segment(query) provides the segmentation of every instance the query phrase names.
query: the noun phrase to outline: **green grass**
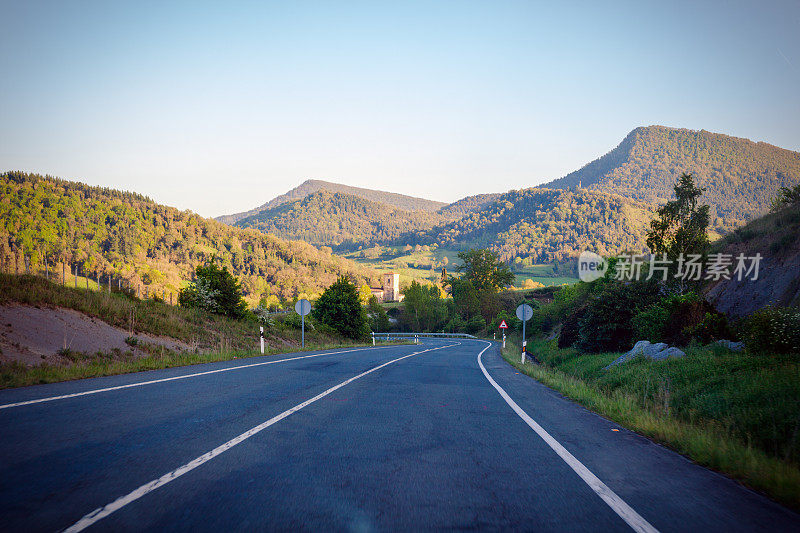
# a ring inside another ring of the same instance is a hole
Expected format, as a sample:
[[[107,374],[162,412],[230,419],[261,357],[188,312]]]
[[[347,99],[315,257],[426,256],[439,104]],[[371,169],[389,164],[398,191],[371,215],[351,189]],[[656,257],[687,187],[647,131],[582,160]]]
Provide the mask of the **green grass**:
[[[721,348],[697,347],[687,349],[687,358],[653,361],[642,358],[604,370],[619,354],[584,354],[572,349],[557,349],[552,341],[529,340],[530,350],[543,364],[519,364],[519,342],[509,342],[502,356],[514,367],[590,409],[676,450],[698,463],[724,473],[794,509],[800,509],[800,435],[800,369],[796,356],[768,357],[732,352]]]
[[[65,287],[34,276],[0,274],[0,305],[23,304],[41,307],[61,307],[78,311],[130,332],[129,345],[145,350],[150,354],[145,357],[138,357],[129,352],[104,354],[84,354],[72,352],[63,355],[72,362],[67,365],[44,364],[31,366],[15,363],[0,363],[0,388],[12,387],[186,365],[258,355],[259,323],[254,320],[237,320],[149,300],[140,300],[120,294]],[[265,327],[265,353],[270,354],[300,351],[301,331],[293,321],[284,317],[275,320]],[[359,345],[341,337],[310,320],[306,324],[306,350],[328,349]],[[185,342],[194,349],[178,353],[148,345],[135,338],[138,332],[167,337]]]

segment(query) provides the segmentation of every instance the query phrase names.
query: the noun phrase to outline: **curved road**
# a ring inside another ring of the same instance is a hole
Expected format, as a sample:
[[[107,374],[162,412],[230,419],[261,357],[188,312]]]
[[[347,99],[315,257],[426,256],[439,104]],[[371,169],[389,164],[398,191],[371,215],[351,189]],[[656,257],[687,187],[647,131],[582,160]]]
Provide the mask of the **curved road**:
[[[0,391],[0,531],[241,530],[360,530],[497,529],[569,531],[798,531],[800,516],[737,484],[588,411],[516,371],[502,360],[496,346],[484,341],[427,340],[422,344],[266,357]]]

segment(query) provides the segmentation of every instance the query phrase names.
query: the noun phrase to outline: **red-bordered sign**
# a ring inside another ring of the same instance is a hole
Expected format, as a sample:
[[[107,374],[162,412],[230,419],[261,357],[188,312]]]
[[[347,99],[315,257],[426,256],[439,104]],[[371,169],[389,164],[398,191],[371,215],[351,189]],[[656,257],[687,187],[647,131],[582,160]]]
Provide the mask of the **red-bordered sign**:
[[[508,327],[505,321],[506,320],[502,320],[499,326],[500,329],[507,329]]]

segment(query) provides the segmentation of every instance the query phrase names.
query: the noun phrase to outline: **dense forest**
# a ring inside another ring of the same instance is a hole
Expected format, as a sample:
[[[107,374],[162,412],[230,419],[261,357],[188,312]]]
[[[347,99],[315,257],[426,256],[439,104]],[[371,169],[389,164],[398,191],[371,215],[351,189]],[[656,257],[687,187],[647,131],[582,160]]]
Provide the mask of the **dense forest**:
[[[703,200],[711,206],[711,227],[718,232],[725,233],[768,211],[771,202],[781,187],[800,183],[800,153],[776,147],[770,144],[703,131],[651,126],[636,128],[612,151],[571,174],[542,186],[546,188],[576,188],[579,184],[583,187],[650,202],[662,203],[671,197],[675,178],[685,172],[691,173],[699,186],[707,188]]]
[[[462,216],[466,214],[475,212],[485,208],[500,197],[502,193],[486,193],[463,198],[453,203],[441,208],[439,212],[445,215]]]
[[[287,192],[252,210],[242,213],[217,217],[219,221],[229,224],[234,224],[239,221],[276,208],[282,205],[304,199],[310,195],[323,190],[334,193],[341,193],[357,197],[405,211],[421,211],[433,213],[444,207],[445,203],[389,192],[356,187],[319,180],[306,180],[302,184]]]
[[[439,214],[421,211],[405,211],[349,194],[320,190],[300,200],[273,208],[243,219],[235,224],[240,227],[252,228],[284,238],[299,239],[313,244],[331,246],[343,250],[351,250],[382,243],[393,242],[407,232],[413,233],[424,232],[437,225],[454,219]]]
[[[574,191],[532,188],[507,193],[484,209],[433,231],[419,241],[425,243],[435,243],[445,247],[463,248],[468,246],[487,247],[497,251],[503,261],[512,261],[519,257],[526,258],[535,263],[556,261],[575,256],[585,249],[593,250],[602,255],[615,253],[622,250],[641,250],[644,244],[644,233],[654,209],[649,204],[601,192],[584,190]]]
[[[145,196],[33,174],[7,172],[0,175],[0,257],[5,267],[22,254],[29,257],[33,267],[42,265],[46,257],[49,265],[59,262],[80,265],[80,271],[89,275],[114,276],[152,288],[150,292],[163,290],[175,291],[188,279],[197,265],[213,257],[223,266],[227,266],[242,283],[246,298],[251,305],[271,295],[287,301],[302,294],[314,296],[336,280],[339,275],[349,275],[360,283],[376,274],[369,269],[303,242],[291,242],[253,230],[235,228],[193,213],[157,204]]]

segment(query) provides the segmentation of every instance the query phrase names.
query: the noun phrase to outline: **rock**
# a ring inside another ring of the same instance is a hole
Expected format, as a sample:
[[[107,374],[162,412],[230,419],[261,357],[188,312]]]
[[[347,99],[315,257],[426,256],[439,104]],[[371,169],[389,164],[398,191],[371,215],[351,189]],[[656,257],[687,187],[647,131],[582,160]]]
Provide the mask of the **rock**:
[[[647,357],[654,360],[664,360],[670,357],[684,357],[685,353],[681,350],[674,347],[670,347],[664,343],[659,343],[653,344],[648,341],[638,341],[630,351],[622,355],[607,366],[606,368],[622,363],[640,356]]]
[[[724,347],[732,351],[737,352],[744,350],[744,342],[736,342],[729,340],[722,339],[724,340],[719,340],[714,343],[714,345],[719,345]]]

